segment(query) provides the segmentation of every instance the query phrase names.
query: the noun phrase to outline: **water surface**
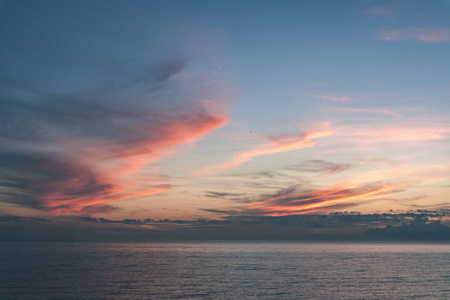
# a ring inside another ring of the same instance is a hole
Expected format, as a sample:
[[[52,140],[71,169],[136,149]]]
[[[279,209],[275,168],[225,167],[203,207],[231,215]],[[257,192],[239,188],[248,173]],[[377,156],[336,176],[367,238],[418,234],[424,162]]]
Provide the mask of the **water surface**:
[[[221,242],[102,243],[1,242],[0,247],[0,299],[164,299],[187,298],[210,299],[450,299],[450,244],[384,243],[321,243]]]

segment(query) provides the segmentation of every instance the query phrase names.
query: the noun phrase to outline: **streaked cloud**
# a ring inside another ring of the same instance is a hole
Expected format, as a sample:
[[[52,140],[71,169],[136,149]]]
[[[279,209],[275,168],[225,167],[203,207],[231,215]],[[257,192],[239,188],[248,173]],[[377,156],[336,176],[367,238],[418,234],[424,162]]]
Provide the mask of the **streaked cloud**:
[[[318,176],[330,175],[342,172],[351,168],[350,164],[338,164],[326,161],[320,160],[310,160],[302,163],[298,165],[294,165],[286,167],[286,169],[304,172],[323,173]]]
[[[388,125],[379,124],[379,126],[375,126],[362,124],[350,125],[335,127],[334,131],[337,135],[342,137],[349,141],[352,141],[358,143],[372,143],[395,142],[409,142],[420,141],[441,140],[445,140],[449,138],[450,128],[444,126],[440,127],[423,127],[395,125],[386,124]]]
[[[390,41],[413,40],[428,43],[445,42],[450,41],[450,29],[445,28],[441,29],[418,28],[409,27],[401,29],[392,31],[381,32],[377,36],[378,40]]]
[[[178,226],[197,218],[253,217],[263,223],[262,215],[308,214],[359,208],[365,212],[404,208],[442,207],[448,199],[450,132],[446,59],[450,28],[441,2],[412,5],[401,3],[348,3],[334,5],[349,14],[338,18],[332,10],[324,12],[320,4],[291,3],[254,6],[252,17],[235,2],[226,11],[220,2],[211,2],[200,11],[187,2],[167,6],[165,1],[107,2],[52,1],[10,1],[0,9],[0,43],[2,47],[0,58],[0,209],[5,214],[55,218],[50,214],[106,217],[113,219],[155,217],[172,219],[171,225]],[[136,225],[155,228],[166,223],[149,221]],[[230,86],[238,88],[238,98],[234,103]],[[277,24],[266,23],[266,15],[274,15]],[[132,226],[133,220],[114,223],[100,223]],[[213,226],[212,222],[198,222],[198,226]],[[305,11],[305,18],[299,18],[295,11]],[[288,130],[295,121],[298,129]]]
[[[299,134],[289,135],[277,135],[268,137],[268,143],[263,144],[251,150],[239,152],[234,155],[232,159],[224,163],[208,166],[195,173],[197,175],[207,175],[219,172],[236,167],[258,156],[287,152],[314,146],[314,139],[327,136],[331,134],[331,131],[308,131],[308,132]]]
[[[351,101],[350,97],[346,96],[327,95],[322,95],[308,94],[306,95],[310,97],[316,98],[333,101],[336,102],[342,102],[346,103],[351,102]]]
[[[193,142],[198,138],[213,130],[226,124],[228,120],[227,113],[218,104],[198,102],[206,95],[223,99],[227,97],[223,94],[215,94],[210,85],[206,91],[197,79],[191,76],[187,77],[186,63],[174,58],[173,62],[161,64],[150,73],[133,83],[98,93],[57,95],[47,92],[37,92],[26,85],[11,84],[11,80],[3,78],[0,82],[0,89],[3,95],[0,102],[2,122],[9,125],[0,128],[0,165],[1,179],[0,200],[60,214],[88,214],[105,213],[114,209],[109,204],[115,201],[145,196],[171,189],[168,178],[159,174],[155,163],[175,152],[173,147]]]
[[[355,187],[343,188],[342,187],[307,191],[296,188],[290,188],[280,191],[275,195],[263,200],[241,207],[245,213],[268,216],[283,216],[299,214],[314,213],[325,211],[329,211],[337,207],[341,207],[347,204],[350,206],[355,202],[360,202],[365,201],[385,195],[401,191],[404,186],[403,184],[370,184],[368,185]]]
[[[337,107],[339,108],[335,108],[335,110],[345,113],[364,113],[379,114],[390,115],[396,117],[400,115],[388,109],[374,108],[363,108],[347,107],[345,108],[341,107]]]
[[[358,161],[366,163],[367,162],[379,163],[386,164],[392,166],[392,167],[397,166],[402,164],[402,162],[397,160],[392,160],[380,158],[363,157],[358,159],[360,160]]]
[[[397,13],[395,10],[387,7],[371,7],[365,11],[367,14],[375,16],[387,17],[391,17],[396,15]]]
[[[206,193],[206,197],[215,198],[221,198],[232,197],[236,197],[241,196],[246,194],[244,193],[237,193],[221,192],[207,191]]]

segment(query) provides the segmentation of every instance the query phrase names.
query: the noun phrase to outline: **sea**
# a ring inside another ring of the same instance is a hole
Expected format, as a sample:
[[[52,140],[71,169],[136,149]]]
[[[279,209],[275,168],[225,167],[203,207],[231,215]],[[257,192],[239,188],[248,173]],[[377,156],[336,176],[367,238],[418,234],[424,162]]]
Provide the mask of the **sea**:
[[[143,242],[139,243],[123,242],[0,242],[0,299],[450,299],[450,243],[349,243],[257,242]]]

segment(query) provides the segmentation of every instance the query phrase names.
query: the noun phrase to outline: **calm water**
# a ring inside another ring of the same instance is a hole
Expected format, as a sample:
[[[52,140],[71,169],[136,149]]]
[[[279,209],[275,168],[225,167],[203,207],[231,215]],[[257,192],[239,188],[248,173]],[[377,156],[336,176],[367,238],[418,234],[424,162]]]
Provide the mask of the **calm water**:
[[[230,299],[450,299],[450,244],[314,243],[265,243],[261,242],[247,243],[218,242],[206,243],[54,243],[29,242],[2,242],[0,246],[0,299],[161,299],[171,298]]]

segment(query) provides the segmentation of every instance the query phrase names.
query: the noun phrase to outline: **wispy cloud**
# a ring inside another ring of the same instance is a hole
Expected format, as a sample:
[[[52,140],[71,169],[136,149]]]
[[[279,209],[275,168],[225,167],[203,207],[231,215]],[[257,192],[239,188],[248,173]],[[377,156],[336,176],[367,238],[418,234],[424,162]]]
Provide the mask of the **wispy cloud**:
[[[246,194],[244,193],[237,193],[221,192],[207,191],[206,193],[206,197],[215,198],[221,198],[232,197],[236,197],[241,196]]]
[[[310,160],[305,162],[304,162],[299,165],[295,165],[289,166],[285,169],[300,171],[302,172],[323,173],[320,175],[330,175],[342,172],[351,168],[350,164],[338,164],[321,160]]]
[[[308,131],[308,132],[299,134],[289,135],[277,135],[268,137],[269,142],[248,151],[244,151],[236,153],[233,158],[226,162],[225,163],[208,166],[195,173],[197,175],[207,175],[219,172],[236,167],[258,156],[266,155],[291,151],[314,146],[314,139],[330,135],[332,131]]]
[[[390,41],[411,40],[415,40],[427,43],[446,42],[450,41],[450,29],[445,28],[441,29],[418,28],[409,27],[401,29],[392,31],[381,32],[377,36],[378,40]]]
[[[379,114],[390,115],[395,117],[399,116],[398,114],[392,111],[387,109],[375,108],[355,108],[348,107],[346,108],[335,108],[336,111],[347,113],[364,113]]]
[[[310,97],[316,98],[333,101],[336,102],[345,102],[343,103],[351,102],[351,101],[350,97],[346,96],[327,95],[322,95],[308,94],[306,95]]]
[[[412,142],[438,140],[444,140],[449,138],[450,128],[444,126],[440,127],[420,127],[387,125],[379,124],[379,126],[375,127],[371,125],[357,124],[359,125],[352,125],[338,126],[333,129],[336,135],[347,141],[362,144],[368,144],[394,142]]]
[[[365,11],[367,14],[375,16],[386,17],[390,17],[395,16],[397,12],[394,10],[390,8],[384,7],[372,7]]]
[[[397,160],[392,160],[380,158],[362,157],[364,158],[359,158],[359,161],[364,163],[369,162],[386,164],[392,166],[392,167],[397,166],[402,164],[402,162]]]
[[[391,193],[400,191],[404,186],[403,184],[383,184],[373,185],[374,184],[349,188],[336,188],[306,191],[298,191],[297,188],[290,188],[279,192],[275,195],[268,198],[242,207],[245,213],[268,216],[282,216],[311,213],[315,213],[323,211],[329,211],[333,209],[347,205],[351,205],[355,202],[365,201]]]
[[[174,63],[165,63],[137,82],[96,94],[56,95],[46,92],[37,92],[23,85],[11,84],[11,80],[0,79],[0,89],[5,96],[0,100],[0,116],[6,127],[0,128],[0,168],[1,174],[0,187],[0,200],[19,204],[60,214],[89,214],[109,212],[112,208],[109,204],[114,201],[139,197],[161,192],[171,188],[166,177],[159,175],[156,168],[148,165],[174,153],[173,147],[192,142],[214,129],[227,124],[227,112],[212,103],[197,101],[207,95],[214,97],[213,89],[202,90],[195,78],[187,77],[184,70],[185,63],[181,64],[179,59],[174,59]]]
[[[193,28],[167,31],[167,20],[148,18],[153,12],[153,7],[146,5],[109,4],[101,1],[93,5],[87,2],[29,3],[10,3],[8,11],[0,10],[0,20],[7,14],[11,16],[0,29],[2,49],[0,79],[0,200],[56,214],[99,214],[114,210],[113,201],[142,197],[172,189],[171,178],[160,173],[159,166],[161,160],[174,154],[184,145],[194,143],[211,131],[228,123],[228,105],[232,93],[226,81],[226,72],[221,64],[220,41],[208,33]],[[195,42],[186,40],[195,35]],[[23,40],[23,36],[32,36],[32,39]],[[49,9],[54,12],[47,16]]]

